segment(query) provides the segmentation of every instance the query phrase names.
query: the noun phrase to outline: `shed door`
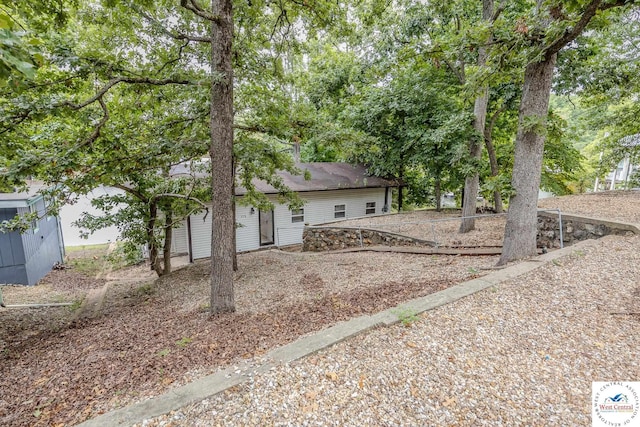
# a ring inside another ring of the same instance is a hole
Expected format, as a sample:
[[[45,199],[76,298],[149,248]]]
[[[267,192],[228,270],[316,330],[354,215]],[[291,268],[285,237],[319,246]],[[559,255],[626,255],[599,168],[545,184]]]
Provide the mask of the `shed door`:
[[[260,218],[259,219],[260,243],[261,246],[266,245],[270,245],[274,244],[274,229],[273,210],[269,211],[260,211],[259,214]]]

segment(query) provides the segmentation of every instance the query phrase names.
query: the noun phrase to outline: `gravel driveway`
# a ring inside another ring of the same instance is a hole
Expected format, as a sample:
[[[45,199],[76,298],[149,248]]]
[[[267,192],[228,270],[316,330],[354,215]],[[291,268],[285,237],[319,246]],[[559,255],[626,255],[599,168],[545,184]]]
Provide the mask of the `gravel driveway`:
[[[378,329],[349,340],[315,355],[255,377],[243,385],[168,415],[143,422],[147,426],[174,425],[214,426],[218,425],[285,426],[321,425],[352,426],[376,425],[583,426],[591,425],[591,381],[640,380],[640,341],[640,236],[628,237],[608,237],[587,243],[567,257],[490,290],[484,291],[426,313],[408,327],[401,325]],[[578,213],[638,222],[640,207],[640,193],[626,193],[628,203],[612,205],[608,196],[589,195],[544,201],[545,208],[558,207],[569,213],[573,202]]]

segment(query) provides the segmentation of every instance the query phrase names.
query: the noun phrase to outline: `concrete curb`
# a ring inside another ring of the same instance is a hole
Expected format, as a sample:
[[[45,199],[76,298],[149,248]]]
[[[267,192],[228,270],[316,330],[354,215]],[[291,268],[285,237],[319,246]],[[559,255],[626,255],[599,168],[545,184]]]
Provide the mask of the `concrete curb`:
[[[570,254],[593,241],[586,240],[573,245],[538,256],[530,260],[490,273],[483,277],[464,282],[441,291],[409,301],[371,316],[362,316],[338,324],[273,350],[266,355],[262,364],[254,365],[249,362],[243,362],[214,374],[202,378],[191,383],[145,401],[112,411],[80,424],[81,427],[126,426],[141,422],[146,419],[162,415],[185,406],[202,400],[247,381],[253,376],[267,371],[279,365],[291,362],[322,350],[342,341],[376,327],[392,325],[400,321],[398,313],[405,310],[418,314],[452,302],[512,279],[543,266],[547,263]]]

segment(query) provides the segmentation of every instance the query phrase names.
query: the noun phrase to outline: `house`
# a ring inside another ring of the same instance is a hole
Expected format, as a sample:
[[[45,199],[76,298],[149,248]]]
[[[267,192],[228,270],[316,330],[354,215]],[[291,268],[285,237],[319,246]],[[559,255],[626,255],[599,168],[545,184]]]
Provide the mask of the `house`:
[[[38,213],[38,218],[33,221],[29,229],[23,233],[16,231],[10,231],[0,232],[0,284],[15,284],[34,285],[51,270],[55,263],[62,263],[64,255],[64,247],[60,224],[57,217],[47,215],[45,201],[42,195],[37,192],[42,188],[33,184],[28,192],[18,193],[0,193],[0,222],[9,221],[17,215],[32,213]]]
[[[296,166],[310,173],[311,179],[307,181],[301,176],[282,171],[278,173],[290,190],[297,191],[306,202],[301,209],[289,210],[287,206],[277,203],[277,190],[263,181],[255,181],[254,186],[274,203],[274,209],[269,211],[260,211],[251,206],[244,206],[240,199],[246,194],[245,188],[236,188],[236,248],[238,252],[249,251],[271,246],[277,247],[302,243],[302,234],[304,226],[324,223],[359,217],[384,214],[390,212],[391,196],[390,188],[397,186],[395,182],[377,177],[368,176],[365,166],[356,166],[344,163],[300,163]],[[188,253],[191,260],[210,257],[211,248],[211,215],[207,215],[203,212],[189,216],[183,226],[174,230],[172,252]]]
[[[60,221],[66,247],[77,246],[104,244],[117,241],[120,233],[116,226],[111,226],[96,230],[85,236],[82,229],[75,224],[75,221],[82,217],[84,212],[94,215],[100,216],[104,213],[92,205],[92,201],[103,196],[111,196],[124,193],[122,190],[112,187],[99,186],[86,194],[77,196],[76,200],[71,204],[64,204],[60,209]]]

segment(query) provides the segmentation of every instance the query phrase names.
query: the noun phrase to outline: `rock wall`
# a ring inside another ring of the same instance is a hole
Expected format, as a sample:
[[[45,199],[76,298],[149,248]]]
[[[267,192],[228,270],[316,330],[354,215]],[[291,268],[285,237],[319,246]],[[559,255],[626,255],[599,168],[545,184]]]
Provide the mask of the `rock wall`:
[[[590,239],[597,239],[606,235],[619,235],[640,234],[640,230],[633,224],[622,223],[593,218],[564,214],[562,214],[563,244],[567,246],[579,241]],[[538,221],[537,246],[548,248],[560,248],[560,232],[558,212],[538,212]]]
[[[380,245],[389,246],[436,246],[435,242],[421,240],[398,234],[378,230],[349,227],[323,226],[325,227],[306,227],[303,232],[303,251],[323,251]],[[590,239],[597,239],[606,235],[619,235],[640,234],[640,230],[636,225],[574,215],[562,214],[563,244],[568,246],[578,241]],[[560,247],[560,234],[558,212],[538,212],[537,246],[551,249]]]
[[[380,245],[389,246],[435,246],[434,242],[417,239],[402,235],[370,229],[328,227],[306,227],[303,232],[303,251],[321,251]]]

